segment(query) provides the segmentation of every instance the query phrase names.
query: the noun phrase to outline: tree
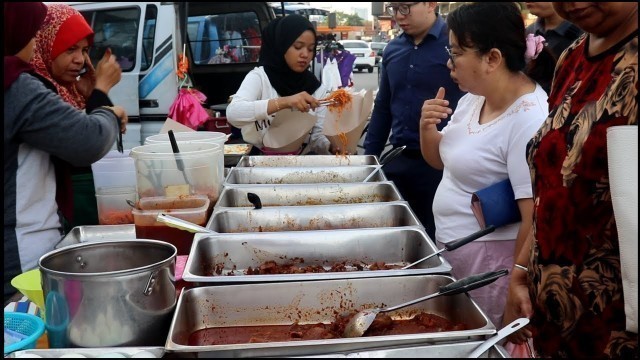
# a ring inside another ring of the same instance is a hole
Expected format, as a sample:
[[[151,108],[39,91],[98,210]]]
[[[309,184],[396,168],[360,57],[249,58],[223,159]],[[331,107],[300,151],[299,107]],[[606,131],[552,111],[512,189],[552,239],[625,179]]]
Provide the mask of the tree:
[[[345,25],[350,26],[364,26],[364,20],[356,14],[347,14],[343,12],[337,11],[336,14],[336,21],[338,25],[343,26]],[[326,16],[320,21],[318,21],[318,25],[328,26],[328,16]]]
[[[363,26],[364,24],[364,19],[362,19],[359,15],[355,14],[350,14],[352,15],[348,15],[346,20],[345,24],[351,26]]]

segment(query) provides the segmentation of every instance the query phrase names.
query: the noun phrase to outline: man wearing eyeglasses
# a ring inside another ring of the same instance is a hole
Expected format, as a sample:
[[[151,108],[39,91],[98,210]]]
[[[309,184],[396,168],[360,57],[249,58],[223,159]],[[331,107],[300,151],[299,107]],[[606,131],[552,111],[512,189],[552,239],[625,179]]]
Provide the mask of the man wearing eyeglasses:
[[[424,160],[420,151],[419,124],[421,108],[425,100],[435,97],[439,88],[444,86],[451,109],[455,108],[460,97],[464,94],[452,80],[447,67],[448,54],[441,49],[448,45],[448,30],[445,22],[440,15],[435,12],[437,2],[390,2],[386,9],[402,30],[402,34],[390,42],[384,50],[382,71],[379,88],[364,145],[365,154],[380,156],[388,139],[394,148],[406,145],[407,147],[398,157],[386,165],[384,171],[388,179],[394,182],[404,199],[407,200],[431,238],[435,238],[435,228],[432,210],[433,197],[442,177],[442,171],[433,169]],[[447,124],[445,119],[438,126],[439,131]]]

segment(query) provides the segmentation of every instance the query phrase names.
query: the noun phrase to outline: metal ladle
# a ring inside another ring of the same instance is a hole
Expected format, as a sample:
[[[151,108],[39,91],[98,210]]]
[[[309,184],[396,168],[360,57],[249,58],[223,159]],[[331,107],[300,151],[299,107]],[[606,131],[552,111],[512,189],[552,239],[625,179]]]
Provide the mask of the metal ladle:
[[[249,192],[248,194],[247,192],[247,198],[250,203],[254,205],[254,209],[261,209],[262,207],[262,203],[260,198],[257,194]]]
[[[403,145],[392,150],[388,153],[380,163],[380,166],[378,167],[367,176],[363,181],[363,182],[367,182],[384,166],[400,155],[400,154],[406,147],[406,145]]]
[[[447,251],[452,251],[468,243],[481,237],[494,231],[495,227],[491,225],[479,231],[445,245],[444,248],[434,253],[420,259],[412,263],[401,268],[402,270],[407,269],[430,258],[439,254],[446,250]]]
[[[367,330],[373,322],[379,312],[387,312],[396,310],[433,298],[444,295],[453,295],[469,291],[491,283],[503,276],[509,274],[506,268],[501,270],[474,275],[465,278],[440,287],[438,292],[430,295],[406,302],[395,306],[383,308],[377,308],[362,310],[352,317],[347,324],[343,333],[343,337],[361,337]]]

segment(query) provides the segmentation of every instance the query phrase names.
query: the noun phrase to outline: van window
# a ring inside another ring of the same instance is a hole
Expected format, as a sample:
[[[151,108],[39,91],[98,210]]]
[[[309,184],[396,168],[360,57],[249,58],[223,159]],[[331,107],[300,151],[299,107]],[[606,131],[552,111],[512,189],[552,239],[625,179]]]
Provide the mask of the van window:
[[[153,59],[153,54],[155,34],[157,14],[158,12],[156,5],[147,5],[143,30],[141,65],[141,70],[147,70],[151,66]]]
[[[130,71],[135,67],[138,28],[138,24],[140,16],[140,10],[137,6],[130,8],[124,8],[107,10],[89,11],[81,11],[82,14],[91,26],[95,33],[94,38],[94,43],[89,52],[90,57],[94,67],[103,56],[107,48],[111,49],[121,67],[123,72]]]
[[[237,63],[254,63],[258,61],[261,43],[261,32],[258,17],[255,12],[239,12],[233,13],[192,16],[188,17],[187,31],[188,41],[194,64],[199,65],[207,65]]]

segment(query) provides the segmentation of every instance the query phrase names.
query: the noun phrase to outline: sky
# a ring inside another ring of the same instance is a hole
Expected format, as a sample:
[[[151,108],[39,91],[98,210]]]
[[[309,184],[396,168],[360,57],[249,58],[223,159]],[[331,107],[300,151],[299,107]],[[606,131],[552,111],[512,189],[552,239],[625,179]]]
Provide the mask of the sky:
[[[347,13],[351,13],[352,8],[368,8],[368,14],[372,13],[371,12],[371,2],[309,2],[310,6],[322,8],[333,8],[333,10],[339,11]]]

